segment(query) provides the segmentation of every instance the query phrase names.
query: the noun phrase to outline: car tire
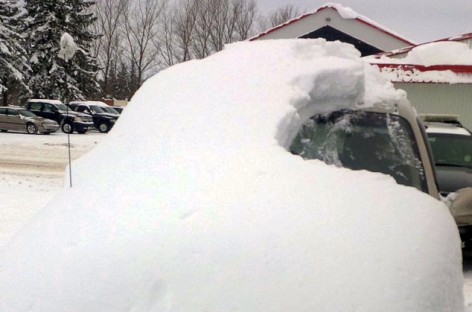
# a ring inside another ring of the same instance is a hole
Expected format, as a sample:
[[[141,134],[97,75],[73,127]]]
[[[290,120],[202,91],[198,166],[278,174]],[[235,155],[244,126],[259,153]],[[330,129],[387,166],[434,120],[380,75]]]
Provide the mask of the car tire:
[[[37,126],[34,124],[30,123],[26,125],[26,130],[28,134],[36,134],[38,130]]]
[[[101,122],[98,126],[98,128],[99,132],[104,133],[105,133],[109,132],[110,128],[108,124],[109,123],[103,122]]]
[[[62,131],[65,133],[69,133],[69,134],[73,133],[74,129],[73,130],[73,126],[72,124],[68,122],[64,122],[61,127]]]

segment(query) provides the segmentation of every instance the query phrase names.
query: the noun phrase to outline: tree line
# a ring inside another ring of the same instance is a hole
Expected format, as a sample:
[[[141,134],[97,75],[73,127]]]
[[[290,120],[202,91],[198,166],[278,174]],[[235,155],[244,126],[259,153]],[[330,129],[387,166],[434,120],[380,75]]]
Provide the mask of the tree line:
[[[43,98],[60,99],[64,101],[108,98],[129,99],[148,77],[170,66],[190,60],[203,58],[223,49],[225,44],[248,39],[258,33],[280,24],[300,14],[293,6],[280,7],[265,15],[260,12],[254,0],[0,0],[0,91],[2,95],[1,105],[20,105],[29,98]],[[65,33],[70,34],[79,48],[77,52],[69,61],[58,58],[60,37]]]

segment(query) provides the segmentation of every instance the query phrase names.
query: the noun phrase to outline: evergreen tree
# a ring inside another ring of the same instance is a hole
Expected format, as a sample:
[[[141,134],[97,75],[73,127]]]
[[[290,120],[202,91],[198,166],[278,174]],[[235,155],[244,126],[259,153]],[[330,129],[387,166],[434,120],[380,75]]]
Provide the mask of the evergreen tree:
[[[90,31],[95,20],[91,8],[96,2],[87,0],[26,0],[25,7],[29,16],[26,25],[26,30],[28,34],[27,45],[27,51],[30,57],[31,75],[29,85],[34,98],[44,98],[61,99],[65,101],[89,99],[95,98],[100,92],[97,76],[98,67],[96,59],[90,53],[93,41],[98,37]],[[66,61],[58,57],[60,38],[65,33],[70,34],[79,48],[72,60]]]
[[[28,68],[26,57],[26,53],[22,46],[22,39],[18,32],[19,25],[24,18],[25,12],[18,1],[6,0],[0,0],[0,92],[2,96],[1,105],[7,105],[12,92],[17,93],[21,91],[26,94],[29,91],[26,83],[26,75]]]

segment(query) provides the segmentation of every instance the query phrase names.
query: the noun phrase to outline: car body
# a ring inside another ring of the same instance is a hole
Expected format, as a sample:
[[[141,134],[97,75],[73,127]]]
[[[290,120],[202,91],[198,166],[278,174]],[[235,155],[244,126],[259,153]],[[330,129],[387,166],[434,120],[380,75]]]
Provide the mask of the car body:
[[[422,116],[426,126],[426,131],[432,150],[436,168],[438,188],[443,196],[447,196],[460,190],[466,188],[472,188],[472,133],[459,122],[458,116],[452,115],[433,115],[431,114]],[[465,246],[468,249],[472,248],[472,217],[466,214],[462,213],[456,216],[456,221],[460,227],[461,234],[464,238]],[[472,211],[472,205],[468,208]]]
[[[68,107],[58,100],[38,99],[29,99],[26,105],[26,109],[41,117],[56,121],[61,127],[62,131],[66,133],[72,133],[76,131],[81,134],[86,133],[93,124],[92,118],[88,115],[71,111]]]
[[[110,131],[114,125],[119,116],[117,112],[115,113],[111,112],[107,109],[108,105],[104,103],[97,101],[71,101],[68,105],[73,111],[88,114],[92,116],[93,120],[94,126],[99,132],[106,133]]]
[[[7,131],[17,131],[26,132],[30,134],[34,134],[38,133],[49,134],[55,132],[59,129],[59,124],[53,120],[48,119],[38,116],[22,107],[12,106],[7,106],[5,107],[0,107],[0,131],[6,132]]]

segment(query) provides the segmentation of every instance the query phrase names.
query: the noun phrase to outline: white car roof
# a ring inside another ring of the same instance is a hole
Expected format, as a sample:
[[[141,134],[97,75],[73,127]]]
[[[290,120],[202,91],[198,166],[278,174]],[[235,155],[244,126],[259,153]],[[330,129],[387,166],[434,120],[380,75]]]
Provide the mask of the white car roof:
[[[99,101],[72,101],[68,104],[78,104],[93,105],[105,107],[108,107],[109,105],[103,102]]]
[[[426,127],[426,131],[427,133],[448,134],[471,136],[471,133],[466,129],[462,127],[458,126],[454,124],[445,123],[437,122],[427,122],[429,123],[425,123]]]
[[[63,104],[60,100],[46,99],[29,99],[28,102],[39,102],[44,103],[59,104]]]

